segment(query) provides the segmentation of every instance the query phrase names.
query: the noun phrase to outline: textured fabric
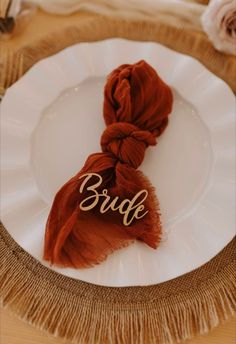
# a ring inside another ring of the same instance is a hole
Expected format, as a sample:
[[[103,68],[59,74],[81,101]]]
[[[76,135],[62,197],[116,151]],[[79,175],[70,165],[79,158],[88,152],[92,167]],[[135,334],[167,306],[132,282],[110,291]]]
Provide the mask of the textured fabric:
[[[108,15],[113,15],[123,17],[124,19],[132,17],[131,18],[145,19],[150,18],[155,19],[161,14],[165,19],[166,21],[177,22],[184,21],[187,26],[197,30],[201,30],[200,17],[206,7],[200,3],[202,2],[187,0],[113,0],[92,0],[88,1],[80,0],[30,0],[30,2],[39,6],[45,11],[53,14],[66,15],[77,12],[86,11],[99,14]]]
[[[113,343],[126,344],[170,344],[190,338],[196,335],[205,333],[230,317],[236,314],[236,261],[235,257],[236,243],[236,238],[221,252],[209,262],[198,269],[173,280],[156,285],[141,287],[112,288],[98,286],[69,278],[56,273],[43,266],[17,245],[4,228],[1,226],[0,249],[0,284],[1,296],[4,306],[9,307],[21,317],[38,327],[62,338],[81,344],[109,344]]]
[[[19,344],[63,344],[71,344],[71,341],[64,341],[57,337],[48,334],[30,325],[26,322],[24,322],[8,309],[0,309],[0,314],[2,330],[1,335],[2,343]],[[220,344],[224,343],[231,344],[236,344],[236,334],[235,330],[236,326],[236,319],[232,318],[225,323],[218,326],[218,328],[202,336],[198,336],[187,341],[187,344]]]
[[[160,78],[152,67],[143,60],[132,65],[123,65],[114,70],[108,77],[104,92],[104,106],[103,115],[107,127],[101,137],[101,144],[102,152],[93,154],[88,157],[83,168],[60,189],[56,195],[47,222],[45,239],[44,258],[54,264],[65,267],[86,268],[102,262],[111,253],[116,250],[127,246],[137,239],[147,244],[152,248],[157,248],[161,238],[161,223],[159,213],[159,206],[154,188],[151,186],[151,182],[137,169],[143,161],[145,152],[149,145],[156,145],[156,138],[160,136],[167,126],[169,115],[172,109],[173,98],[171,89]],[[131,203],[137,197],[136,205],[128,211]],[[86,204],[84,209],[89,208],[89,211],[83,211],[82,204]],[[85,175],[93,172],[92,176]],[[94,200],[96,204],[93,208]],[[87,188],[82,185],[86,184]]]

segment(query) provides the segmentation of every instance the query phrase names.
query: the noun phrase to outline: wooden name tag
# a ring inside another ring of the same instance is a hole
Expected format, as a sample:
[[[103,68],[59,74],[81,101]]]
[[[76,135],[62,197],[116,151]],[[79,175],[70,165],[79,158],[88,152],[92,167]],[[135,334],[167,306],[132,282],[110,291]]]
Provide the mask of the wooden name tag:
[[[119,202],[119,197],[117,196],[112,199],[109,195],[107,189],[103,189],[102,193],[98,193],[97,188],[101,185],[103,181],[102,177],[98,174],[94,173],[87,173],[82,175],[79,179],[85,178],[81,185],[79,191],[81,193],[89,191],[93,193],[83,200],[80,204],[80,209],[83,211],[88,211],[92,209],[98,205],[99,200],[103,200],[100,209],[100,213],[106,213],[108,210],[117,211],[123,216],[123,223],[126,227],[130,225],[134,219],[140,219],[144,217],[149,211],[145,211],[145,207],[143,203],[146,199],[148,195],[148,190],[143,190],[139,191],[132,199],[126,199]],[[89,181],[92,177],[96,177],[97,181],[92,185],[88,185]]]

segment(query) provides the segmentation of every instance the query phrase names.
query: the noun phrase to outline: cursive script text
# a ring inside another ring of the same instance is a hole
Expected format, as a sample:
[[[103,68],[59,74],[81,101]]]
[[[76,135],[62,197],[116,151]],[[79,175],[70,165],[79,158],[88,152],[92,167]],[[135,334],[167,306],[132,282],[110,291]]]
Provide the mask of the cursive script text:
[[[126,227],[130,225],[134,219],[140,219],[144,217],[149,211],[144,211],[146,207],[142,204],[146,199],[148,195],[147,190],[142,190],[137,193],[132,199],[125,199],[119,202],[119,197],[117,196],[112,199],[108,194],[108,190],[105,187],[100,194],[97,190],[103,181],[102,177],[96,173],[87,173],[82,175],[79,179],[85,178],[84,179],[80,186],[79,191],[80,193],[87,192],[92,192],[92,194],[83,200],[80,204],[80,209],[83,211],[87,211],[91,210],[96,207],[100,200],[102,200],[100,207],[100,213],[106,213],[108,210],[117,211],[123,216],[123,223]],[[92,177],[97,179],[92,185],[88,185],[89,181]]]

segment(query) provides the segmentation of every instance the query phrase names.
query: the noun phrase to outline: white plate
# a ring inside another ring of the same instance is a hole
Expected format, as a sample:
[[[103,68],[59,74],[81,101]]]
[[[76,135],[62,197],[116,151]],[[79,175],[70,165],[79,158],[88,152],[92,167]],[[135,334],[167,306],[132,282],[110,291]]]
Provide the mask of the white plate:
[[[211,259],[232,239],[235,233],[235,130],[235,108],[234,95],[226,84],[211,73],[195,60],[154,43],[131,42],[119,39],[113,39],[102,42],[79,44],[66,49],[59,53],[38,63],[24,76],[8,90],[2,102],[1,144],[1,216],[3,223],[17,243],[43,264],[49,266],[42,259],[44,231],[46,219],[54,196],[59,187],[78,171],[83,165],[87,156],[91,153],[100,151],[99,143],[104,127],[102,112],[103,90],[106,76],[117,66],[124,63],[134,63],[143,58],[150,63],[174,90],[174,107],[168,128],[161,137],[157,146],[147,150],[144,163],[140,167],[156,188],[161,207],[163,224],[168,235],[156,251],[138,242],[109,256],[107,260],[94,268],[82,270],[50,268],[65,275],[97,284],[111,286],[147,285],[169,280],[197,268]]]

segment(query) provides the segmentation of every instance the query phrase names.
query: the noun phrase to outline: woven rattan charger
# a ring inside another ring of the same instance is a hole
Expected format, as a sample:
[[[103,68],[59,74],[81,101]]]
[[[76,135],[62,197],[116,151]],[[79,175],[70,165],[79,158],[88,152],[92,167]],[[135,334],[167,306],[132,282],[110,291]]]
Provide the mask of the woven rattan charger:
[[[234,314],[236,310],[235,250],[236,244],[235,239],[221,252],[209,262],[200,268],[173,280],[153,286],[116,288],[102,287],[72,279],[56,273],[43,266],[22,249],[10,236],[5,228],[1,225],[1,259],[0,286],[4,306],[8,306],[22,318],[42,329],[76,343],[103,344],[109,343],[146,344],[167,344],[186,339],[200,333],[205,333]],[[2,70],[0,83],[2,92],[37,61],[58,51],[67,46],[80,41],[92,41],[112,37],[122,37],[132,39],[157,41],[181,52],[190,54],[197,58],[216,74],[222,78],[236,91],[236,81],[233,76],[236,69],[236,62],[234,58],[216,52],[209,43],[205,35],[161,22],[125,21],[118,18],[106,18],[92,14],[78,14],[65,18],[50,16],[39,12],[35,18],[22,35],[1,43],[2,59]]]

